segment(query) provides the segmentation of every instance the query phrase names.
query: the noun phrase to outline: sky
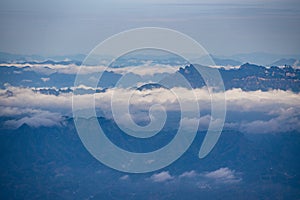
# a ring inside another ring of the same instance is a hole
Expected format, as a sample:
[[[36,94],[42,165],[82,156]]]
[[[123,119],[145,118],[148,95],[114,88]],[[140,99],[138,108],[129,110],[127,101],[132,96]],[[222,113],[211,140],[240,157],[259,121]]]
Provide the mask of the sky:
[[[133,28],[149,26],[170,28],[188,35],[197,41],[210,53],[216,55],[231,55],[239,53],[264,52],[278,54],[300,54],[300,1],[294,0],[247,0],[243,1],[231,0],[227,1],[217,0],[205,0],[201,1],[191,0],[184,1],[174,0],[134,0],[130,1],[120,0],[87,0],[83,1],[77,0],[53,0],[49,1],[39,0],[1,0],[0,5],[0,51],[19,54],[35,54],[47,56],[77,54],[87,54],[98,44],[114,34]]]

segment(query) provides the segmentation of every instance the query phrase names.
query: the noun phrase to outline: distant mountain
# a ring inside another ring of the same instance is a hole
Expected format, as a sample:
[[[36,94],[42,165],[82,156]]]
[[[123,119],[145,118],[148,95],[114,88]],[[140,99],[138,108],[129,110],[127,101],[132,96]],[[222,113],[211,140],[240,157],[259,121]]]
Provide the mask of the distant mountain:
[[[40,65],[67,65],[74,64],[79,66],[81,65],[81,61],[71,60],[60,61],[50,60],[47,60],[43,61],[28,61],[16,62],[19,64],[23,64]]]
[[[247,63],[242,65],[239,69],[231,70],[227,70],[221,69],[220,72],[223,78],[226,89],[236,88],[240,88],[246,91],[252,91],[259,90],[266,91],[272,89],[290,90],[296,92],[300,92],[300,70],[289,67],[280,68],[276,67],[266,68],[262,66]]]
[[[6,82],[13,86],[34,87],[54,87],[58,88],[65,87],[70,87],[74,86],[74,82],[76,77],[76,74],[63,73],[59,73],[54,70],[56,69],[50,69],[45,63],[45,67],[40,67],[39,71],[35,71],[28,67],[21,68],[13,66],[0,66],[0,87],[3,87]],[[101,78],[101,83],[100,81],[99,87],[107,88],[114,86],[119,79],[120,79],[121,75],[113,72],[104,72]],[[51,63],[54,61],[45,61]],[[89,78],[91,75],[85,75]]]
[[[272,89],[291,90],[295,92],[300,92],[300,69],[295,69],[291,67],[286,67],[282,68],[276,67],[267,68],[262,66],[246,63],[241,65],[239,69],[235,69],[227,70],[223,68],[219,70],[224,82],[225,88],[226,90],[234,88],[240,88],[246,91],[252,91],[259,90],[266,91]],[[205,86],[205,82],[193,65],[189,65],[184,68],[180,68],[179,73],[185,76],[192,86],[192,87],[196,88]]]
[[[276,61],[270,64],[270,66],[293,66],[298,64],[299,65],[300,65],[299,60],[292,58],[287,59],[283,58],[281,59]]]
[[[236,54],[231,56],[227,56],[224,58],[228,58],[236,60],[241,62],[244,63],[248,62],[253,63],[259,65],[268,65],[271,63],[273,63],[279,59],[287,57],[296,59],[300,58],[300,55],[282,55],[269,53],[259,52],[256,52],[252,53],[246,53]]]
[[[242,62],[247,62],[254,63],[260,65],[266,65],[280,58],[280,55],[273,54],[261,52],[255,52],[253,53],[246,53],[238,54],[231,56],[234,59],[238,60]]]
[[[185,153],[171,165],[159,170],[143,174],[124,173],[110,168],[96,160],[87,150],[82,143],[70,112],[64,106],[71,106],[67,95],[61,94],[74,92],[74,83],[80,62],[75,59],[59,61],[49,58],[35,59],[2,53],[6,60],[17,64],[0,64],[0,88],[5,88],[0,95],[3,99],[0,118],[0,199],[79,199],[192,199],[300,199],[300,131],[290,125],[299,122],[296,104],[273,105],[280,107],[273,110],[274,106],[267,104],[258,105],[257,109],[248,111],[253,106],[244,99],[236,104],[229,101],[224,129],[217,143],[209,154],[204,159],[199,159],[198,154],[206,134],[205,118],[213,122],[214,115],[205,104],[201,108],[201,117],[198,131],[191,145]],[[178,136],[185,143],[185,139],[177,135],[177,131],[185,125],[193,124],[195,119],[189,117],[181,119],[186,113],[183,107],[177,111],[171,102],[171,109],[166,109],[167,118],[162,129],[150,138],[137,138],[125,133],[102,106],[112,106],[106,101],[107,95],[96,102],[102,104],[94,111],[101,115],[84,120],[98,120],[100,126],[111,143],[124,150],[136,153],[145,153],[160,150]],[[225,89],[240,88],[245,91],[279,89],[300,92],[300,70],[287,65],[283,67],[258,65],[246,62],[238,68],[222,68],[218,69],[224,81]],[[142,86],[134,88],[141,91],[163,88],[164,82],[171,87],[176,87],[176,76],[182,76],[195,88],[204,87],[206,83],[193,65],[182,64],[181,60],[173,61],[178,66],[183,66],[173,73],[161,73],[168,78],[156,83],[144,84],[144,80],[153,75],[146,75],[144,79],[137,73],[128,72],[124,83],[129,85],[133,82],[140,82]],[[83,86],[75,89],[76,94],[99,93],[107,91],[122,79],[125,70],[114,69],[103,73],[97,89]],[[138,101],[141,110],[130,109],[130,113],[135,114],[142,123],[136,122],[142,126],[147,125],[152,116],[148,109],[148,105]],[[17,88],[11,90],[5,83],[16,87],[29,87],[33,92],[47,94],[37,100],[36,105],[32,106],[28,101],[33,100],[35,95],[27,100],[20,99],[31,93],[23,93]],[[281,129],[279,133],[258,133],[267,126],[274,128],[280,119],[287,129]],[[61,95],[65,101],[61,106],[56,104],[44,106],[47,98],[60,101],[56,96]],[[238,63],[236,59],[216,58],[217,64],[234,65]],[[83,80],[96,80],[94,71],[88,68],[87,74],[81,73]],[[254,128],[246,131],[241,127],[244,124],[259,124]],[[292,59],[276,61],[278,65],[282,63],[293,63]],[[267,105],[264,111],[256,111],[263,105]],[[132,59],[129,64],[141,64]],[[162,58],[163,63],[168,64],[168,59]],[[150,164],[157,160],[144,160]],[[271,96],[262,102],[273,100]],[[89,103],[82,94],[83,102]],[[168,151],[166,157],[174,152]],[[16,122],[17,126],[8,125]],[[35,126],[29,122],[37,122]],[[282,97],[286,102],[289,98]],[[145,97],[149,92],[143,92]],[[122,63],[127,67],[129,63]],[[111,156],[110,159],[119,159]],[[56,70],[59,68],[68,70]],[[291,119],[285,119],[288,115]],[[183,148],[178,144],[177,148]]]
[[[212,58],[216,65],[221,66],[238,66],[242,64],[242,62],[235,60],[227,58],[228,59],[224,58],[220,58],[213,56]]]
[[[228,65],[233,66],[237,66],[242,64],[248,62],[260,65],[270,66],[270,64],[277,66],[277,64],[272,64],[284,58],[289,58],[293,59],[298,60],[300,59],[300,55],[282,55],[269,53],[259,52],[252,53],[246,53],[236,54],[231,56],[227,56],[213,55],[205,56],[199,60],[199,62],[210,63],[206,61],[212,58],[216,65],[226,66]],[[77,63],[81,63],[87,56],[84,54],[80,54],[57,56],[51,56],[29,55],[15,54],[0,52],[0,63],[31,62],[43,62],[48,60],[59,61],[68,61]],[[152,54],[134,54],[134,57],[126,56],[117,59],[113,64],[114,67],[119,67],[123,65],[124,61],[128,62],[130,60],[132,61],[131,65],[144,64],[133,59],[138,59],[139,61],[143,61],[147,60],[155,63],[166,64],[179,64],[186,63],[186,61],[181,58],[177,56],[168,56],[164,54],[160,56],[156,56],[154,60],[152,59],[154,58]],[[97,64],[98,57],[96,56],[90,56],[91,64]],[[105,58],[107,62],[112,59],[110,56],[106,55]],[[290,60],[288,63],[293,60],[287,59]]]
[[[10,63],[17,62],[32,61],[36,61],[36,60],[40,61],[45,60],[45,58],[41,56],[37,55],[24,55],[14,54],[2,52],[0,52],[0,63]]]
[[[272,89],[290,90],[296,92],[300,92],[300,69],[298,69],[288,66],[282,68],[274,66],[269,68],[249,63],[245,63],[236,69],[227,69],[221,68],[219,71],[223,79],[225,85],[225,89],[240,88],[246,91],[251,91],[260,90],[265,91]],[[44,62],[38,62],[40,63],[44,63],[42,67],[38,70],[32,70],[29,66],[21,68],[12,66],[0,66],[0,85],[2,88],[6,82],[13,86],[36,87],[54,87],[58,88],[65,87],[73,87],[76,75],[77,74],[60,73],[51,68],[47,67],[47,65],[57,64],[66,65],[73,63],[72,61],[67,61],[57,62],[48,60]],[[184,75],[193,88],[199,88],[205,86],[205,82],[192,64],[179,69],[178,73]],[[111,71],[102,73],[103,74],[99,83],[98,87],[105,88],[113,87],[122,76],[123,75]],[[127,87],[136,81],[143,80],[140,76],[136,74],[129,73],[127,79],[128,77],[127,85],[122,85],[122,87]],[[161,87],[160,85],[152,84],[147,84],[140,88],[140,90],[151,89]],[[170,75],[168,83],[175,86],[177,84],[172,82],[172,74]],[[86,79],[90,78],[94,74],[86,74]]]
[[[68,55],[62,56],[49,56],[31,55],[13,54],[10,53],[0,52],[0,63],[16,63],[33,62],[31,63],[38,62],[36,63],[43,62],[47,62],[47,60],[52,60],[57,62],[62,61],[71,61],[77,63],[81,63],[84,59],[87,56],[83,54]]]
[[[296,133],[289,133],[277,135],[258,135],[248,136],[241,133],[227,130],[223,132],[213,151],[204,159],[198,159],[198,152],[205,134],[200,131],[188,151],[179,159],[169,166],[156,172],[143,174],[129,174],[116,171],[105,166],[92,157],[84,147],[80,140],[73,123],[73,119],[67,118],[61,127],[45,128],[47,127],[32,128],[25,124],[15,130],[0,130],[0,153],[1,157],[0,168],[0,199],[94,199],[144,199],[143,197],[150,199],[183,199],[187,196],[191,199],[233,199],[244,199],[245,195],[251,199],[258,199],[267,195],[272,199],[276,199],[279,195],[284,199],[297,199],[300,194],[299,187],[300,175],[299,171],[300,165],[299,149],[300,135]],[[154,148],[159,148],[172,138],[174,131],[169,130],[167,135],[154,141],[147,146],[143,140],[136,144],[136,139],[123,133],[120,137],[120,130],[112,121],[99,117],[99,123],[107,129],[108,137],[116,144],[123,148],[136,147],[130,151],[152,150]],[[171,180],[164,182],[153,182],[150,177],[162,171],[168,171],[172,175]],[[208,171],[214,171],[218,169],[226,169],[228,170],[211,173],[211,179],[204,179]],[[185,177],[181,174],[186,172]]]
[[[75,54],[71,55],[57,56],[50,56],[46,58],[51,59],[57,61],[71,61],[80,63],[85,59],[86,55],[84,54]]]

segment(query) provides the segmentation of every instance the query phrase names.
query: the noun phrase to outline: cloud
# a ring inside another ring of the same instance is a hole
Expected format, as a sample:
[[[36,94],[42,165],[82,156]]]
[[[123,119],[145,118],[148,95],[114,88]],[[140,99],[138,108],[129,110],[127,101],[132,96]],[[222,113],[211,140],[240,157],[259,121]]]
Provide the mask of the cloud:
[[[27,116],[20,119],[14,119],[5,121],[4,124],[7,127],[14,129],[18,128],[24,124],[26,124],[32,127],[36,127],[35,128],[43,126],[47,127],[56,126],[60,126],[63,120],[60,113],[53,113],[46,111],[42,111],[39,113],[35,114],[32,116]]]
[[[34,92],[33,89],[29,88],[15,87],[8,86],[5,90],[0,90],[0,106],[4,107],[19,108],[25,110],[28,108],[35,109],[54,111],[61,112],[71,111],[72,99],[72,94],[68,93],[62,93],[57,96],[56,95],[52,95],[42,94],[38,92]],[[11,95],[7,96],[7,90],[8,92],[9,90]]]
[[[200,188],[203,189],[210,189],[212,185],[221,184],[231,184],[238,183],[242,181],[241,173],[235,171],[227,167],[223,167],[213,171],[198,173],[196,170],[186,171],[179,175],[177,175],[171,176],[169,172],[170,171],[164,171],[159,173],[153,174],[150,178],[151,181],[156,182],[163,182],[171,180],[173,180],[173,183],[181,183],[182,181],[187,182],[190,184],[194,184]]]
[[[0,67],[16,67],[24,69],[26,71],[34,71],[42,74],[49,75],[54,73],[69,74],[85,74],[100,73],[106,71],[110,71],[115,73],[124,75],[125,74],[130,73],[141,76],[152,76],[156,74],[165,74],[163,73],[171,74],[175,73],[181,66],[177,65],[159,64],[155,64],[151,62],[150,63],[146,63],[142,65],[132,66],[128,66],[117,68],[107,67],[106,65],[86,66],[80,66],[73,64],[64,65],[62,64],[28,64],[30,63],[20,64],[14,63],[10,64],[4,63],[0,63]],[[21,72],[16,72],[19,73]]]
[[[179,174],[179,178],[193,178],[197,176],[198,176],[197,172],[193,170],[185,172],[180,175]]]
[[[22,115],[30,114],[34,114],[40,112],[41,110],[34,109],[28,108],[11,107],[0,106],[0,111],[1,109],[0,116],[1,117],[16,117]]]
[[[46,77],[43,78],[42,76],[41,80],[44,82],[46,82],[50,80],[50,78]]]
[[[164,171],[156,174],[154,174],[149,178],[154,182],[163,182],[168,181],[174,179],[174,177],[170,175],[168,171]]]
[[[278,116],[269,120],[257,120],[249,122],[242,122],[240,126],[240,130],[243,132],[248,133],[280,133],[296,131],[300,130],[300,115],[299,111],[294,108],[290,107],[291,108],[284,109],[280,109],[281,112],[280,112]],[[277,112],[271,111],[271,113],[275,113]]]
[[[131,73],[142,76],[146,76],[148,75],[152,76],[156,74],[164,74],[162,73],[172,74],[176,72],[181,67],[179,66],[175,66],[163,64],[150,64],[152,65],[134,66],[130,66],[119,68],[109,68],[108,71],[112,71],[119,74],[126,74],[130,72]]]
[[[120,180],[124,180],[122,181],[127,180],[129,179],[129,175],[125,175],[121,177],[120,176]]]
[[[221,65],[210,65],[209,67],[218,69],[222,69],[222,68],[226,70],[239,69],[240,67],[240,65],[234,66],[229,65],[225,66]]]
[[[210,108],[210,96],[206,88],[195,89],[192,91],[185,88],[173,88],[170,90],[163,88],[157,88],[150,90],[144,90],[140,91],[134,89],[112,88],[98,93],[94,93],[95,89],[82,85],[77,88],[72,87],[71,90],[79,89],[85,91],[89,90],[89,92],[73,96],[73,93],[62,92],[58,89],[54,88],[57,93],[56,95],[44,94],[39,91],[43,88],[32,88],[14,87],[6,84],[4,89],[0,89],[0,116],[14,116],[27,115],[27,117],[31,117],[42,110],[54,113],[59,113],[63,116],[72,116],[72,96],[76,99],[76,104],[75,109],[85,109],[90,107],[91,103],[95,101],[96,108],[108,118],[114,119],[111,110],[112,105],[117,112],[121,117],[119,122],[126,125],[130,117],[136,122],[149,122],[149,109],[155,105],[161,105],[165,110],[174,112],[185,111],[187,113],[195,111],[195,102],[199,104],[201,114],[199,119],[194,116],[182,118],[182,124],[187,125],[192,125],[199,124],[200,129],[205,130],[211,121]],[[274,133],[300,130],[300,94],[294,93],[290,91],[275,90],[265,91],[253,91],[247,92],[240,89],[233,89],[225,92],[227,108],[227,113],[234,113],[233,116],[240,116],[233,118],[232,114],[227,117],[226,128],[235,129],[248,133]],[[214,97],[216,102],[221,101],[221,94],[217,93]],[[119,113],[124,108],[130,108],[129,112]],[[256,113],[254,117],[251,118],[251,113]],[[185,107],[180,106],[185,105]]]
[[[83,70],[80,70],[80,66],[73,64],[64,65],[60,64],[31,64],[27,63],[21,64],[13,63],[9,64],[5,63],[1,63],[0,67],[6,66],[4,67],[15,67],[24,69],[24,71],[34,71],[42,74],[49,75],[54,73],[69,74],[76,74],[78,73],[83,74],[87,74],[104,71],[106,67],[104,66],[86,66],[81,69]]]
[[[241,89],[233,89],[225,92],[227,104],[229,110],[240,111],[260,111],[269,112],[278,106],[279,107],[289,107],[293,106],[300,107],[300,94],[289,91],[278,90],[262,91],[261,90],[255,91],[244,91]]]
[[[228,169],[230,168],[224,167],[226,168],[221,168],[217,170],[211,172],[207,172],[202,175],[207,178],[215,181],[219,183],[237,183],[241,181],[241,178],[238,177],[236,172],[233,170]]]

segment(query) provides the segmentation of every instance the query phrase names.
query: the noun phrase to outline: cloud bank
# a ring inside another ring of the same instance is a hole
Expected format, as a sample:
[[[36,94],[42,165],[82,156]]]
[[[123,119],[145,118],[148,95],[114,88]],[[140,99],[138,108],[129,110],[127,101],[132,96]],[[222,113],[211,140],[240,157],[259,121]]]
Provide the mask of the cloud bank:
[[[22,64],[14,63],[0,63],[0,67],[16,67],[22,69],[26,71],[34,71],[41,74],[49,75],[54,73],[67,74],[86,74],[101,73],[105,71],[108,71],[123,75],[128,73],[132,73],[136,75],[145,76],[152,76],[156,74],[165,74],[163,73],[172,74],[174,73],[182,66],[178,65],[158,64],[150,63],[146,63],[143,65],[119,67],[121,68],[111,67],[107,68],[107,65],[87,66],[79,66],[75,64],[70,64],[66,65],[62,64],[34,64],[26,63]],[[16,71],[17,74],[22,72]],[[42,80],[47,82],[47,79]]]
[[[42,111],[38,113],[33,114],[35,115],[23,117],[19,119],[8,120],[4,122],[4,126],[6,126],[12,128],[18,128],[24,124],[26,124],[32,127],[37,128],[43,126],[47,127],[56,126],[61,126],[63,122],[63,120],[61,114],[57,113],[53,113],[46,111]]]
[[[72,116],[72,90],[80,89],[85,90],[90,90],[90,92],[76,95],[79,108],[83,109],[88,107],[91,98],[95,98],[95,103],[96,109],[101,111],[108,118],[113,118],[111,111],[111,99],[118,94],[114,102],[115,109],[130,107],[131,115],[124,115],[124,122],[126,125],[127,118],[132,118],[135,120],[149,120],[148,110],[155,105],[160,105],[167,111],[178,112],[181,110],[178,98],[179,93],[181,97],[180,101],[188,105],[192,105],[195,101],[199,104],[200,110],[200,119],[191,118],[183,119],[185,124],[194,123],[199,123],[202,128],[207,126],[211,119],[209,111],[211,98],[207,88],[201,88],[192,90],[194,95],[190,95],[191,91],[185,88],[173,88],[172,91],[164,88],[155,88],[151,90],[140,90],[116,88],[108,89],[97,93],[91,88],[83,86],[76,88],[71,88],[70,92],[62,92],[57,90],[58,95],[41,93],[41,88],[31,88],[15,87],[6,85],[4,89],[0,89],[0,97],[1,117],[17,117],[11,121],[4,124],[17,127],[24,123],[28,123],[37,128],[39,123],[46,126],[59,125],[58,120],[62,120],[59,116]],[[265,91],[251,91],[247,92],[240,89],[232,89],[225,92],[227,108],[227,112],[235,113],[241,116],[237,119],[231,119],[229,114],[224,128],[233,128],[248,133],[275,133],[300,130],[300,94],[294,93],[290,91],[275,90]],[[186,106],[184,111],[188,112],[194,110],[193,106]],[[250,114],[256,111],[256,119],[249,118]],[[219,101],[223,98],[217,93],[214,100]]]

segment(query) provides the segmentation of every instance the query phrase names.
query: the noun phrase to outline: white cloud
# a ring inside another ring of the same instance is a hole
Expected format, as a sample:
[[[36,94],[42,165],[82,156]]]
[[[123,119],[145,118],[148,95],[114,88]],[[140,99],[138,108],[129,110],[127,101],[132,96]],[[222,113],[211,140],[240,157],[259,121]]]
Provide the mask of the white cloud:
[[[274,108],[278,107],[279,108],[284,107],[284,108],[293,106],[300,107],[300,94],[294,93],[290,91],[277,90],[263,91],[257,90],[259,91],[243,91],[240,89],[234,89],[226,91],[226,99],[229,110],[240,111],[250,111],[269,112]]]
[[[1,109],[0,116],[1,117],[14,117],[22,115],[30,114],[34,114],[40,112],[41,110],[34,109],[28,108],[11,107],[0,106],[0,111]]]
[[[54,110],[58,112],[65,112],[66,110],[71,111],[72,95],[72,94],[67,93],[63,93],[58,96],[52,95],[40,94],[42,93],[35,92],[30,88],[25,88],[13,87],[9,86],[6,90],[0,90],[0,106],[5,107],[13,107],[18,108],[25,109],[29,108],[34,109],[51,110],[52,111]],[[13,95],[8,97],[7,97],[6,93],[8,89],[10,91],[14,94]]]
[[[112,72],[124,75],[124,74],[131,73],[142,76],[148,76],[146,75],[152,76],[156,74],[161,74],[165,73],[169,74],[174,73],[181,67],[178,65],[174,66],[165,64],[159,64],[145,63],[144,65],[136,66],[129,66],[118,68],[108,68],[104,65],[90,66],[78,66],[74,64],[65,65],[59,64],[29,64],[27,63],[23,64],[19,64],[13,63],[15,64],[0,63],[0,67],[4,66],[8,67],[12,67],[25,68],[26,71],[34,71],[42,74],[49,75],[54,73],[69,74],[86,74],[97,73],[107,71],[112,71]]]
[[[172,74],[176,72],[180,67],[181,66],[176,66],[160,64],[151,64],[153,65],[139,66],[130,66],[119,68],[109,68],[108,71],[112,71],[119,74],[124,74],[129,73],[129,72],[137,75],[144,76],[148,75],[152,76],[155,74],[161,74],[165,73]]]
[[[149,178],[154,182],[163,182],[168,181],[174,179],[174,177],[170,175],[168,171],[164,171],[156,174],[154,174]]]
[[[59,64],[27,64],[29,63],[21,64],[14,63],[10,64],[2,63],[1,65],[0,63],[0,67],[4,66],[9,67],[11,67],[26,68],[23,70],[28,71],[34,71],[42,74],[49,75],[54,73],[71,74],[81,73],[82,74],[86,74],[104,71],[105,67],[106,66],[85,66],[79,73],[80,66],[78,66],[74,64],[65,65]]]
[[[239,69],[240,67],[240,65],[234,66],[229,65],[225,66],[221,65],[211,65],[208,67],[219,69],[224,68],[226,70]]]
[[[197,176],[198,176],[197,172],[193,170],[185,172],[180,175],[179,174],[179,178],[193,178]]]
[[[197,184],[198,188],[204,190],[211,189],[212,188],[210,184],[206,183],[203,183],[201,182]]]
[[[123,175],[125,176],[121,176],[120,179],[121,180],[128,180],[129,179],[129,175]]]
[[[242,181],[241,173],[237,172],[234,170],[229,169],[228,167],[223,167],[225,168],[220,168],[214,171],[199,173],[196,170],[186,171],[179,175],[175,176],[171,176],[169,172],[170,171],[164,171],[159,173],[153,174],[150,178],[151,181],[156,182],[166,182],[164,181],[174,180],[174,182],[182,181],[183,179],[186,181],[192,181],[189,183],[195,183],[198,187],[202,189],[206,189],[211,188],[211,185],[218,184],[229,184],[238,183]]]
[[[265,133],[294,131],[300,130],[300,94],[289,91],[273,90],[264,92],[262,91],[254,91],[248,92],[238,89],[226,90],[226,94],[227,111],[239,113],[239,118],[226,124],[227,127],[234,128],[249,133],[254,133],[258,132]],[[191,91],[185,88],[173,88],[172,92],[163,88],[158,88],[151,90],[145,90],[141,91],[129,89],[117,88],[113,88],[101,93],[89,94],[75,95],[77,108],[85,109],[91,105],[91,100],[95,102],[96,108],[101,110],[109,118],[113,118],[110,111],[112,97],[114,97],[114,106],[115,110],[120,110],[117,108],[127,108],[130,106],[132,112],[130,114],[121,116],[131,117],[135,120],[149,120],[148,112],[151,106],[158,104],[169,111],[180,111],[177,97],[180,96],[181,103],[187,105],[182,109],[185,111],[195,111],[195,101],[198,101],[200,112],[210,109],[210,97],[207,89],[196,89],[192,91],[196,96],[191,95]],[[72,93],[60,93],[58,96],[43,94],[37,91],[42,88],[24,88],[5,85],[6,89],[0,89],[0,108],[1,106],[0,116],[28,115],[30,117],[42,110],[60,114],[67,116],[72,116]],[[211,120],[211,116],[207,114],[198,119],[192,117],[183,119],[184,124],[194,124],[199,123],[201,129],[205,129]],[[257,112],[266,115],[267,119],[248,119],[248,112]],[[220,94],[215,94],[216,102],[222,99]],[[77,88],[88,90],[92,88],[81,85]],[[126,124],[127,117],[122,120]]]
[[[26,124],[32,127],[36,127],[35,128],[43,126],[47,127],[56,126],[60,126],[63,120],[62,119],[61,114],[57,113],[53,113],[46,111],[42,111],[39,113],[35,114],[32,116],[27,116],[20,119],[14,119],[5,121],[4,124],[6,127],[13,128],[13,129],[18,128],[24,124]]]
[[[44,82],[46,82],[50,80],[51,79],[47,77],[43,77],[40,79]]]
[[[282,133],[287,132],[296,131],[300,130],[300,115],[299,111],[294,108],[290,107],[291,108],[284,109],[280,109],[281,112],[277,111],[279,110],[269,112],[272,113],[276,113],[280,114],[276,117],[269,120],[257,120],[249,122],[242,122],[240,126],[240,130],[243,132],[250,133]]]
[[[236,172],[233,170],[228,169],[230,168],[224,167],[226,168],[221,168],[217,170],[211,172],[207,172],[202,175],[205,177],[211,179],[219,183],[237,183],[241,181],[241,178],[238,177]]]

